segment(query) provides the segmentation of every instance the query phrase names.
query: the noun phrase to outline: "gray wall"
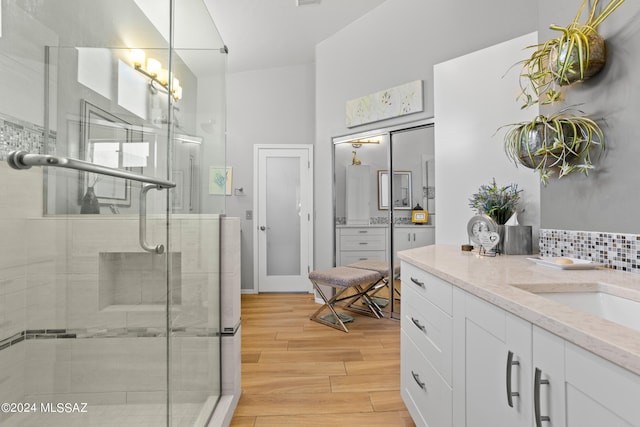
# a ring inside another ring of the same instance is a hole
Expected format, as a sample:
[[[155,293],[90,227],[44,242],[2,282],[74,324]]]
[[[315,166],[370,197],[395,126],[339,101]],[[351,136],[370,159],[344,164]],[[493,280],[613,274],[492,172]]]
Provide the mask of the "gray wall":
[[[538,4],[528,0],[490,0],[483,2],[468,0],[454,0],[442,2],[426,2],[422,0],[388,0],[370,13],[318,45],[316,49],[316,141],[315,196],[316,216],[315,239],[315,268],[328,268],[333,264],[333,219],[331,186],[324,183],[331,183],[331,137],[427,118],[433,116],[433,65],[459,56],[536,30],[538,23]],[[345,125],[345,101],[412,81],[417,79],[424,80],[424,112],[401,118],[349,129]],[[434,123],[437,129],[437,116]]]
[[[245,292],[254,290],[253,232],[256,225],[253,220],[245,218],[247,211],[252,211],[254,194],[253,148],[254,144],[314,144],[314,68],[312,63],[298,66],[257,70],[228,74],[227,158],[225,163],[233,168],[233,188],[243,188],[242,195],[233,194],[226,199],[226,212],[229,216],[241,218],[241,228],[242,288]],[[234,47],[230,46],[230,56]],[[325,184],[330,187],[330,180]]]
[[[567,101],[562,105],[544,108],[545,113],[555,111],[564,105],[583,104],[578,108],[602,123],[607,145],[605,154],[596,165],[596,171],[591,173],[588,178],[578,175],[550,181],[546,188],[541,188],[541,228],[634,233],[640,233],[640,223],[636,213],[640,206],[640,191],[637,186],[640,181],[640,168],[637,163],[640,156],[638,117],[640,110],[640,87],[636,66],[640,65],[640,6],[637,1],[626,1],[600,26],[599,31],[606,41],[608,50],[608,61],[604,69],[597,76],[582,84],[572,85],[565,92]],[[576,0],[569,2],[560,2],[553,0],[540,0],[539,36],[541,41],[555,36],[555,32],[548,29],[549,24],[565,25],[573,19],[580,2]]]

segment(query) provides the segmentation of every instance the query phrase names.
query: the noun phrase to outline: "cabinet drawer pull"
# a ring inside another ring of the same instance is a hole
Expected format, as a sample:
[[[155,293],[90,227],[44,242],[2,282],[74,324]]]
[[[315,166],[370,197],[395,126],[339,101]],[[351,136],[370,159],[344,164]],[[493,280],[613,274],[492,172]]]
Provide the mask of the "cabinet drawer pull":
[[[425,286],[424,282],[419,281],[419,280],[412,277],[410,279],[413,283],[418,285],[419,286],[424,288]]]
[[[411,317],[411,319],[415,326],[421,330],[426,334],[426,328],[425,326],[420,324],[419,320],[414,318],[415,317]]]
[[[368,245],[368,242],[361,242],[358,244],[363,245]]]
[[[542,371],[538,368],[535,369],[534,384],[534,403],[535,423],[536,427],[541,427],[543,422],[550,422],[550,416],[541,416],[540,411],[540,385],[548,385],[550,381],[541,379]]]
[[[512,367],[520,365],[518,361],[514,361],[513,358],[514,355],[512,351],[508,351],[508,354],[506,368],[506,386],[507,400],[509,407],[513,407],[513,402],[512,397],[520,397],[519,392],[512,392]]]
[[[368,233],[368,231],[366,230],[359,230],[359,233],[364,234]]]
[[[418,374],[413,371],[411,371],[412,377],[413,375],[414,380],[418,385],[420,388],[426,391],[426,385],[424,382],[420,381],[420,378]]]

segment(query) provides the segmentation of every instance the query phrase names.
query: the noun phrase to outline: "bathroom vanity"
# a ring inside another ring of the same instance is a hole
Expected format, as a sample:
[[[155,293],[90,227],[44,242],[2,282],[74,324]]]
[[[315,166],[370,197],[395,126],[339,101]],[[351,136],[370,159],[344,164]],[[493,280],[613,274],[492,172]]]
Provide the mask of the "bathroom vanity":
[[[400,252],[402,281],[401,358],[401,394],[417,426],[460,427],[510,426],[565,427],[640,426],[640,309],[640,275],[607,269],[566,270],[538,265],[523,256],[483,257],[452,246],[435,245]],[[597,311],[597,298],[607,300],[614,307],[613,311]],[[562,302],[556,301],[559,294],[566,299]]]

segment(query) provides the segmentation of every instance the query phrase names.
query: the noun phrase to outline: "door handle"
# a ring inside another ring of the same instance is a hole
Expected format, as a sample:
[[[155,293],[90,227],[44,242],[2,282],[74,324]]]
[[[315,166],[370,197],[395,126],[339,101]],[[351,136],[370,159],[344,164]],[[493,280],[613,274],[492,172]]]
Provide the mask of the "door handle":
[[[508,351],[508,354],[506,368],[506,384],[507,402],[509,407],[513,407],[513,397],[519,397],[519,392],[512,392],[512,367],[521,365],[518,361],[514,361],[513,358],[514,355],[512,351]]]
[[[426,391],[426,384],[420,380],[420,379],[419,375],[412,370],[411,373],[413,377],[414,380],[420,388]]]
[[[543,422],[549,422],[551,417],[541,415],[540,394],[540,389],[541,385],[550,385],[548,380],[541,379],[542,372],[539,368],[535,368],[534,383],[534,407],[535,427],[541,427]]]
[[[423,288],[425,287],[425,284],[417,279],[412,277],[411,276],[410,281]]]
[[[260,230],[263,231],[267,230],[266,229],[266,227],[264,226],[260,226]]]
[[[417,328],[421,330],[425,333],[427,332],[426,329],[426,327],[420,323],[418,319],[416,319],[413,317],[411,317],[411,319],[413,323]]]
[[[139,241],[140,245],[144,250],[152,253],[161,254],[164,252],[164,245],[160,244],[153,246],[149,245],[146,240],[146,196],[148,191],[152,189],[160,190],[163,188],[159,185],[155,184],[144,184],[140,192],[139,221]]]

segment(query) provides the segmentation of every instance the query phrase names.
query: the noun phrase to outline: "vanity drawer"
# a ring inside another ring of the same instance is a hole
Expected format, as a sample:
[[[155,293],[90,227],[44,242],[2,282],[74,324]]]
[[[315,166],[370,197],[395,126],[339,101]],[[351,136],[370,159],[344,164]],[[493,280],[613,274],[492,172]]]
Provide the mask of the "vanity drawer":
[[[340,237],[340,247],[341,251],[350,250],[364,251],[375,250],[380,250],[384,251],[386,246],[386,241],[384,233],[378,234],[365,233],[361,234],[345,235],[343,233]]]
[[[401,395],[414,421],[417,426],[452,426],[453,402],[452,389],[443,379],[421,353],[408,335],[403,331],[401,335]]]
[[[347,265],[366,260],[386,260],[386,255],[385,251],[344,251],[339,253],[339,258],[338,265]]]
[[[402,292],[401,305],[401,328],[412,340],[420,351],[430,362],[450,386],[452,379],[452,318],[409,287],[405,287]]]
[[[401,266],[401,272],[402,288],[405,289],[409,288],[414,290],[420,295],[424,297],[430,302],[435,305],[449,315],[452,315],[452,285],[406,262],[402,261]]]
[[[350,228],[341,228],[339,229],[341,236],[345,236],[368,235],[378,235],[385,236],[387,228],[381,227],[360,227],[362,228],[355,227]]]

